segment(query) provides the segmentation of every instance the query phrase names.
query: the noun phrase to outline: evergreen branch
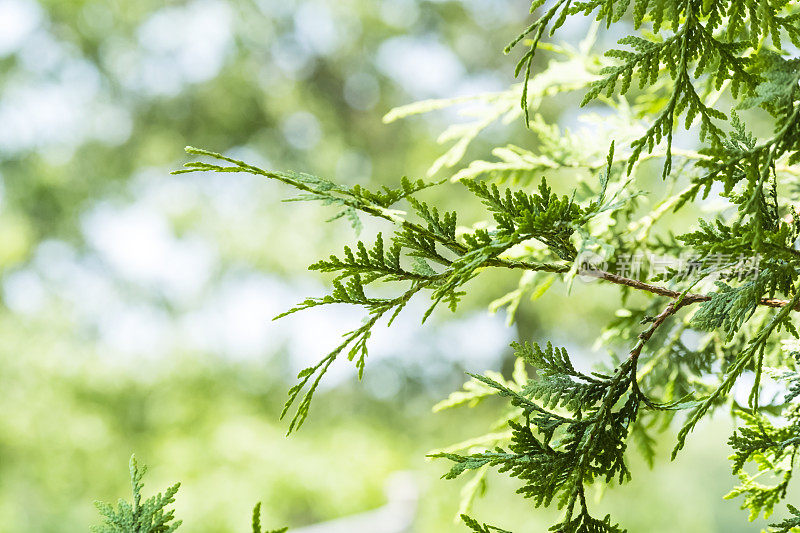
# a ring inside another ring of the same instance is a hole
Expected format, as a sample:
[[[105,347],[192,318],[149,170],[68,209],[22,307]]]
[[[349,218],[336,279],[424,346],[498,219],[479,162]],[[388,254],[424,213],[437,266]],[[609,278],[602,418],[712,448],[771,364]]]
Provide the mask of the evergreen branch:
[[[333,218],[337,218],[343,214],[353,215],[359,211],[393,222],[402,221],[401,213],[391,209],[393,205],[424,189],[439,185],[447,181],[427,182],[420,180],[413,182],[404,177],[398,190],[384,187],[382,191],[371,191],[358,185],[349,188],[340,186],[328,180],[307,173],[269,171],[233,158],[214,152],[188,146],[184,149],[189,154],[209,157],[231,164],[232,166],[218,165],[201,162],[186,162],[183,169],[173,171],[172,174],[179,174],[206,171],[224,173],[246,173],[258,175],[285,183],[306,194],[294,199],[306,201],[313,200],[320,201],[326,205],[337,205],[346,210]]]
[[[669,303],[665,309],[651,321],[650,327],[638,335],[638,342],[631,351],[629,357],[632,368],[630,375],[632,391],[634,395],[651,408],[659,408],[640,390],[638,370],[638,361],[645,344],[648,342],[655,332],[669,317],[675,313],[682,307],[687,305],[684,294]]]
[[[734,450],[732,469],[734,474],[738,474],[741,482],[740,486],[734,488],[725,498],[729,499],[740,496],[744,497],[742,509],[750,509],[750,521],[763,512],[765,519],[771,515],[774,507],[785,496],[793,473],[794,461],[800,441],[796,436],[798,428],[797,410],[791,409],[787,418],[791,423],[783,427],[775,427],[765,416],[743,412],[736,413],[746,423],[731,436],[729,443]],[[757,478],[768,469],[781,481],[771,486],[757,482]],[[752,476],[743,471],[744,464],[750,460],[758,465],[760,473]]]
[[[748,343],[747,347],[737,358],[727,371],[722,382],[709,396],[704,399],[693,409],[684,425],[678,433],[677,443],[672,452],[673,460],[682,448],[688,435],[712,406],[729,393],[737,379],[747,366],[758,356],[759,362],[756,369],[757,376],[761,374],[761,357],[768,339],[775,329],[784,324],[790,312],[795,309],[800,299],[800,287],[795,287],[794,295],[786,305],[782,306],[765,327]],[[759,386],[757,378],[753,389],[754,393]]]
[[[548,505],[557,497],[559,507],[567,507],[562,521],[550,528],[555,531],[585,531],[618,532],[623,531],[607,516],[601,520],[590,516],[585,499],[584,486],[597,477],[624,482],[629,476],[623,457],[628,429],[636,420],[640,402],[645,400],[636,383],[636,363],[644,345],[665,320],[681,307],[681,301],[670,303],[662,313],[653,319],[650,327],[641,334],[628,359],[619,365],[612,376],[584,374],[575,370],[565,350],[548,345],[544,350],[537,345],[515,345],[516,356],[537,368],[538,378],[530,381],[521,392],[488,377],[473,375],[473,379],[483,382],[510,399],[513,406],[520,408],[527,424],[523,425],[509,420],[512,434],[508,450],[500,447],[466,456],[442,452],[430,456],[450,459],[454,464],[444,478],[452,479],[467,471],[493,466],[525,482],[518,492],[533,500],[536,506]],[[573,413],[574,417],[564,417],[547,410],[560,405]],[[528,397],[542,400],[541,406]],[[534,429],[542,436],[541,440],[535,437]]]
[[[665,287],[629,278],[612,273],[600,270],[587,270],[581,272],[581,274],[638,290],[682,301],[682,305],[687,305],[702,302],[710,301],[714,296],[710,295],[676,291]],[[791,310],[800,311],[800,302],[793,302],[793,300],[788,300],[772,298],[760,298],[757,305],[773,308],[782,308],[791,304]]]
[[[787,507],[791,514],[791,516],[779,523],[769,524],[773,528],[771,533],[790,533],[800,527],[800,510],[788,503]]]
[[[174,520],[174,509],[167,509],[175,501],[174,497],[180,487],[180,483],[171,486],[163,494],[159,493],[142,502],[143,477],[147,470],[146,465],[140,468],[134,455],[130,457],[129,468],[133,501],[130,503],[120,499],[115,510],[112,505],[104,502],[96,501],[95,505],[102,516],[104,521],[104,525],[91,527],[94,533],[172,533],[182,524],[181,520]]]
[[[262,530],[261,525],[261,502],[258,502],[255,506],[253,510],[252,517],[252,533],[285,533],[288,531],[288,527],[270,530]]]
[[[550,530],[568,533],[607,533],[623,531],[609,518],[592,518],[586,503],[586,486],[596,481],[624,483],[630,476],[624,456],[630,435],[652,449],[652,439],[645,431],[658,421],[665,428],[677,409],[693,408],[679,434],[673,458],[701,418],[725,399],[744,370],[756,373],[746,412],[734,412],[747,423],[731,437],[734,471],[742,481],[729,496],[742,496],[752,515],[769,514],[786,493],[800,439],[800,411],[792,403],[800,390],[796,371],[800,348],[780,350],[776,332],[799,336],[789,314],[799,309],[800,217],[795,210],[797,179],[787,179],[793,191],[779,190],[779,178],[792,173],[800,160],[800,59],[780,57],[783,34],[798,45],[796,1],[766,0],[756,5],[734,0],[556,0],[506,48],[506,53],[526,38],[528,49],[517,64],[516,77],[524,71],[524,82],[503,93],[478,98],[490,108],[473,121],[448,128],[439,141],[456,141],[431,167],[430,174],[459,163],[477,135],[495,121],[519,117],[514,100],[518,95],[526,124],[538,137],[537,153],[510,145],[492,152],[498,161],[475,161],[453,176],[487,207],[493,221],[458,230],[456,212],[441,212],[419,200],[415,193],[437,184],[403,179],[399,188],[371,191],[358,186],[346,187],[306,174],[267,171],[216,153],[189,148],[188,153],[216,159],[217,163],[192,162],[179,172],[246,172],[281,181],[301,191],[297,200],[313,200],[334,206],[357,225],[361,213],[391,222],[396,228],[390,244],[380,234],[370,246],[361,241],[309,267],[335,275],[330,295],[306,300],[284,314],[321,305],[346,304],[364,307],[367,315],[361,326],[345,334],[342,343],[315,365],[300,372],[282,414],[298,405],[288,431],[302,426],[323,373],[345,352],[362,376],[371,331],[383,316],[392,321],[416,293],[428,291],[433,302],[423,316],[423,322],[441,301],[455,311],[468,283],[489,267],[527,271],[513,298],[499,301],[514,306],[533,285],[531,272],[574,274],[579,250],[635,251],[649,245],[674,253],[686,244],[704,257],[717,253],[756,253],[768,263],[755,279],[733,286],[720,282],[712,293],[700,294],[634,279],[600,270],[580,273],[629,289],[669,299],[664,309],[659,297],[643,310],[622,309],[602,337],[612,343],[636,336],[628,356],[609,373],[576,371],[565,348],[514,345],[517,358],[513,382],[496,373],[472,374],[464,389],[436,407],[477,403],[491,395],[506,397],[512,407],[503,416],[511,431],[475,438],[432,455],[453,461],[447,479],[475,469],[481,477],[491,465],[523,482],[519,492],[538,506],[555,504],[565,510],[562,521]],[[635,29],[647,21],[653,30],[617,41],[624,48],[605,53],[614,62],[597,73],[598,61],[588,55],[591,38],[567,62],[531,78],[534,58],[546,30],[552,35],[570,15],[592,15],[609,26],[625,17],[630,5]],[[541,116],[529,117],[544,97],[585,86],[593,81],[582,106],[597,98],[614,109],[624,125],[615,124],[617,145],[630,142],[630,149],[614,158],[613,143],[604,165],[597,165],[599,145],[547,126]],[[639,219],[637,194],[605,194],[628,185],[611,179],[638,171],[640,161],[664,156],[663,177],[689,178],[689,187]],[[699,221],[700,229],[684,235],[650,236],[661,217],[713,191],[730,200],[737,214],[715,223]],[[601,176],[599,191],[579,178],[579,188],[570,197],[554,195],[543,178],[537,191],[501,189],[474,178],[526,181],[564,169]],[[774,116],[774,135],[761,143],[732,112],[727,133],[719,123],[729,119],[716,105],[727,90],[742,108],[758,106]],[[782,401],[774,399],[761,409],[780,416],[787,424],[777,428],[758,411],[763,365],[783,368],[787,394]],[[687,129],[697,122],[703,148],[693,153],[672,146],[680,118]],[[369,295],[366,287],[375,282],[402,283],[401,294],[382,299]],[[386,120],[467,100],[426,102],[388,114]],[[780,478],[776,485],[764,485],[743,471],[748,461]],[[661,335],[673,314],[692,304],[702,304],[678,326]],[[711,331],[694,350],[680,340],[688,329]],[[463,515],[464,523],[476,533],[504,532]],[[772,526],[783,532],[799,525],[797,509],[790,507],[793,517]],[[642,95],[612,103],[613,94],[627,95],[636,76]],[[577,75],[558,80],[558,72],[573,65]],[[760,306],[777,310],[759,314],[760,325],[749,323]],[[718,373],[719,385],[713,388],[700,379]],[[395,207],[403,199],[412,207],[410,216]],[[254,512],[253,529],[260,533],[260,512]],[[526,363],[536,368],[536,378],[527,378]],[[660,404],[645,395],[663,392]],[[531,13],[544,5],[543,0],[533,0]],[[674,270],[655,279],[677,279]],[[673,154],[682,156],[673,171]],[[716,270],[703,268],[702,277]]]
[[[591,214],[566,197],[556,198],[543,180],[536,195],[506,190],[503,195],[496,186],[470,180],[463,181],[469,190],[483,201],[498,222],[498,230],[491,234],[483,230],[463,235],[463,242],[456,238],[454,213],[441,214],[410,196],[413,191],[405,184],[402,193],[382,197],[365,193],[365,189],[347,189],[332,187],[319,178],[302,175],[302,179],[269,172],[217,154],[196,150],[192,152],[217,158],[236,165],[230,168],[197,163],[192,168],[225,171],[229,168],[274,178],[315,194],[334,194],[348,206],[371,215],[394,222],[400,227],[395,241],[387,251],[380,235],[371,250],[359,241],[355,252],[347,247],[343,257],[332,256],[311,266],[312,269],[338,273],[332,294],[323,298],[311,298],[280,316],[310,307],[339,303],[361,305],[369,311],[368,319],[362,326],[346,334],[343,342],[315,365],[300,372],[298,384],[291,388],[282,416],[299,399],[297,411],[289,426],[289,432],[301,426],[307,416],[311,401],[322,376],[341,352],[348,350],[348,359],[356,359],[359,376],[363,375],[368,340],[377,321],[391,310],[394,318],[413,295],[424,289],[432,290],[433,303],[422,319],[427,318],[440,301],[445,300],[453,310],[462,294],[458,289],[481,269],[487,267],[557,272],[567,272],[570,266],[560,263],[532,263],[499,259],[499,255],[513,246],[531,239],[538,239],[548,246],[562,259],[570,260],[576,252],[569,240],[575,224]],[[671,298],[682,305],[711,301],[714,296],[680,292],[601,271],[586,274],[617,284]],[[412,282],[412,287],[397,298],[381,299],[366,297],[362,283],[379,280]],[[402,248],[408,248],[411,256],[433,260],[446,266],[443,272],[437,273],[428,267],[415,271],[404,269],[399,262]],[[410,222],[387,208],[402,197],[407,199],[427,225]],[[772,307],[786,307],[787,301],[762,297],[757,304]],[[447,259],[436,250],[437,243],[459,256],[454,260]]]
[[[371,337],[372,329],[382,317],[391,311],[390,323],[416,293],[425,287],[425,283],[413,283],[410,289],[396,298],[376,300],[365,298],[358,276],[349,282],[356,289],[351,289],[355,296],[347,295],[336,303],[352,303],[365,306],[369,311],[369,315],[360,327],[345,334],[344,339],[340,344],[313,366],[301,370],[297,375],[298,383],[291,387],[288,393],[288,398],[281,413],[282,420],[293,404],[300,398],[295,414],[290,421],[287,434],[299,429],[307,418],[313,397],[322,378],[332,363],[346,350],[348,360],[355,360],[360,380],[363,375],[367,354],[367,341]],[[279,315],[276,319],[297,310],[323,304],[331,303],[327,297],[319,300],[309,299],[299,307]],[[300,393],[306,390],[301,399]],[[331,298],[336,298],[336,292]]]
[[[491,525],[485,524],[481,524],[476,520],[465,514],[461,514],[460,517],[467,527],[468,527],[475,533],[510,533],[512,532]]]
[[[505,47],[504,53],[508,54],[515,46],[527,36],[532,34],[531,42],[528,50],[518,62],[514,72],[515,78],[524,69],[524,75],[520,105],[524,113],[526,127],[529,123],[528,98],[528,86],[530,79],[533,60],[541,38],[544,32],[551,23],[557,17],[550,32],[550,36],[564,23],[572,0],[557,0],[553,6],[538,19],[523,31]],[[544,0],[534,0],[530,9],[531,13],[544,4]]]

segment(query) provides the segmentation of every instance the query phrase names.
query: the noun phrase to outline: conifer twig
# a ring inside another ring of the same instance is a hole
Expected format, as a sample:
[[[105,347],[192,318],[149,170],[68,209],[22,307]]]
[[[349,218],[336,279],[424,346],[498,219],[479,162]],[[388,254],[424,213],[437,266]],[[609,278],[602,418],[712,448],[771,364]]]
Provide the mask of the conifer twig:
[[[599,270],[587,271],[581,272],[581,275],[590,276],[613,283],[671,298],[675,300],[681,298],[681,306],[712,300],[711,296],[697,293],[686,293],[670,289],[657,285],[648,283],[614,274],[606,271]],[[758,305],[774,308],[780,308],[789,304],[788,300],[773,298],[761,298]],[[800,311],[800,303],[792,308],[797,311]]]

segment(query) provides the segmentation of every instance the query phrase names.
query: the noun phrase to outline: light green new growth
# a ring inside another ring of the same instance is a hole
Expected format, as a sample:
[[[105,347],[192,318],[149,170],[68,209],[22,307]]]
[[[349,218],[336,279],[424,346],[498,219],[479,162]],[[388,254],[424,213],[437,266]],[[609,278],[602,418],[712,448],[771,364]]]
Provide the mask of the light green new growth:
[[[175,501],[174,497],[180,487],[180,483],[175,484],[167,489],[163,494],[159,493],[142,502],[143,478],[147,470],[146,466],[140,467],[134,455],[132,456],[129,465],[133,503],[120,499],[116,508],[110,504],[96,500],[95,505],[103,518],[105,524],[98,526],[92,526],[91,531],[95,533],[173,533],[182,524],[182,520],[175,520],[173,509],[166,509]],[[261,529],[261,502],[257,502],[253,510],[252,519],[252,533],[286,533],[288,527],[266,531]]]
[[[134,455],[129,462],[133,503],[120,499],[116,507],[104,502],[94,502],[104,521],[104,525],[91,527],[94,533],[172,533],[181,525],[182,520],[174,520],[174,510],[167,508],[175,501],[174,497],[180,486],[179,482],[167,489],[163,494],[159,493],[142,502],[143,477],[146,472],[146,465],[140,468]]]
[[[578,370],[566,349],[549,344],[514,344],[517,362],[512,380],[494,372],[473,374],[463,389],[437,405],[435,410],[474,405],[490,398],[503,398],[510,405],[493,431],[431,453],[452,463],[445,479],[470,474],[459,513],[472,532],[505,532],[467,516],[472,502],[485,490],[491,470],[517,479],[520,495],[537,506],[557,506],[564,514],[550,530],[565,533],[617,533],[625,530],[609,516],[593,517],[587,495],[596,485],[625,484],[632,475],[627,455],[631,443],[654,465],[656,433],[668,429],[679,411],[686,412],[672,456],[680,452],[691,432],[707,414],[725,405],[742,424],[730,439],[734,472],[742,482],[728,496],[739,498],[751,517],[766,516],[785,498],[800,444],[798,347],[794,313],[800,309],[800,215],[800,60],[783,48],[785,42],[800,47],[800,9],[794,0],[634,0],[557,0],[549,4],[536,0],[530,10],[541,14],[507,47],[528,46],[516,68],[523,81],[505,91],[475,97],[421,102],[389,112],[386,122],[451,106],[482,105],[468,111],[473,120],[447,128],[439,142],[452,144],[428,172],[448,176],[431,182],[401,180],[399,188],[378,191],[342,186],[308,174],[268,171],[211,151],[186,148],[211,162],[193,162],[177,172],[245,172],[284,182],[302,192],[298,199],[320,201],[359,226],[359,215],[393,223],[393,234],[356,242],[309,268],[334,275],[330,294],[306,300],[280,316],[312,307],[339,304],[363,307],[365,320],[314,365],[300,372],[282,414],[296,407],[288,431],[298,429],[307,418],[314,392],[331,364],[342,356],[354,361],[360,378],[364,371],[371,332],[383,319],[390,324],[412,299],[426,294],[430,301],[422,322],[443,302],[452,311],[488,269],[521,273],[518,288],[492,302],[492,310],[507,309],[510,322],[524,301],[537,299],[560,279],[568,288],[579,273],[620,288],[622,306],[597,340],[613,355],[595,371]],[[490,159],[463,162],[472,143],[487,127],[523,116],[532,134],[525,142],[493,148]],[[458,226],[465,213],[445,212],[417,198],[428,187],[452,187],[483,204],[486,219],[469,227]],[[569,131],[547,122],[541,112],[544,103],[573,92],[581,96],[591,130]],[[577,49],[542,43],[569,19],[592,16],[597,23]],[[671,267],[642,280],[623,259],[650,253],[694,259],[682,268]],[[637,31],[618,40],[619,48],[595,54],[592,47],[597,32],[626,29],[626,21]],[[662,198],[644,199],[652,160],[659,160],[665,187]],[[695,218],[693,229],[675,236],[667,217],[680,210]],[[745,127],[744,112],[772,122],[772,132],[758,136]],[[800,526],[800,511],[789,505],[789,517],[770,526],[773,532],[785,533]],[[746,405],[741,405],[733,391],[746,373],[753,377]],[[764,402],[760,395],[766,378],[786,393]],[[607,263],[584,272],[583,258],[589,253]],[[556,194],[547,181],[571,187],[568,194]],[[378,297],[372,288],[380,283],[389,287]],[[718,210],[708,199],[712,195],[725,205]]]
[[[485,524],[481,524],[477,521],[466,514],[459,515],[463,521],[470,529],[476,533],[511,533],[509,531]]]
[[[258,502],[255,506],[253,510],[252,521],[252,533],[285,533],[288,531],[288,527],[270,530],[262,530],[261,525],[261,502]]]

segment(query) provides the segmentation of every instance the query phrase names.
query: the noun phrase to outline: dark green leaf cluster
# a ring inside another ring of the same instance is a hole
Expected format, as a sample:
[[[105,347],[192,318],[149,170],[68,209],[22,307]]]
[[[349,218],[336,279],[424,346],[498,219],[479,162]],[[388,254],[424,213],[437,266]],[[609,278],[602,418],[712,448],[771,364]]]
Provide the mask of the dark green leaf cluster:
[[[711,299],[701,305],[699,311],[695,314],[693,325],[699,329],[709,331],[722,327],[729,337],[741,328],[742,324],[754,314],[765,291],[766,277],[763,273],[757,279],[743,284],[735,288],[723,282],[716,283],[720,291],[709,294]]]
[[[379,233],[372,248],[368,250],[366,246],[362,241],[358,241],[355,253],[348,245],[344,249],[344,254],[342,259],[332,254],[328,260],[321,260],[309,266],[309,270],[318,270],[322,272],[337,272],[336,282],[348,278],[359,278],[364,275],[363,283],[369,283],[382,279],[394,280],[413,279],[415,274],[404,270],[400,265],[400,254],[402,247],[397,241],[387,250],[384,249],[384,242],[381,234]],[[420,276],[423,280],[425,276]]]
[[[771,524],[772,528],[774,528],[771,533],[790,533],[800,527],[800,510],[789,504],[787,506],[792,516],[784,520],[779,523]]]
[[[460,517],[465,524],[475,533],[512,533],[508,531],[491,525],[478,523],[478,521],[463,513]]]
[[[454,464],[444,478],[452,479],[467,471],[479,469],[487,465],[518,479],[523,483],[517,492],[532,500],[536,506],[548,506],[554,503],[560,508],[565,508],[565,518],[552,530],[574,532],[593,531],[609,533],[623,531],[607,517],[599,521],[589,515],[585,497],[585,488],[596,480],[623,483],[631,477],[624,458],[629,430],[636,419],[643,399],[635,385],[635,368],[632,358],[621,364],[612,375],[595,374],[590,376],[575,370],[565,350],[548,344],[545,349],[535,345],[515,345],[517,356],[534,367],[538,374],[519,392],[487,376],[471,376],[495,389],[521,411],[523,422],[509,421],[511,439],[507,446],[468,455],[437,453],[431,456],[450,459]]]
[[[737,73],[731,86],[732,92],[736,93],[742,80],[752,86],[751,76],[744,70],[742,59],[735,55],[746,46],[738,43],[719,43],[702,29],[702,25],[691,25],[692,17],[687,15],[687,22],[672,36],[662,41],[653,41],[634,36],[625,37],[618,43],[632,47],[635,51],[617,50],[608,51],[606,55],[622,62],[621,66],[605,67],[601,72],[602,77],[584,97],[583,106],[603,93],[612,97],[618,82],[621,86],[618,93],[626,94],[630,87],[633,76],[638,73],[640,90],[658,82],[664,64],[674,82],[669,99],[654,119],[644,136],[632,142],[633,153],[627,165],[630,171],[644,149],[649,153],[665,138],[667,144],[666,161],[663,172],[664,178],[671,172],[671,153],[674,121],[684,113],[687,129],[697,117],[701,120],[700,139],[710,137],[717,143],[723,132],[714,120],[726,120],[726,114],[705,104],[693,85],[688,63],[690,51],[700,52],[699,56],[695,58],[698,64],[694,75],[699,76],[704,69],[716,64],[716,70],[711,79],[718,90],[730,72]]]
[[[765,109],[780,121],[784,121],[786,117],[791,116],[796,98],[796,90],[795,90],[800,62],[799,58],[787,59],[776,53],[766,50],[759,53],[755,58],[757,62],[754,66],[759,71],[760,81],[755,89],[755,94],[745,99],[739,104],[739,108],[746,109],[757,107]],[[790,27],[795,34],[800,31],[800,24]],[[778,131],[785,123],[778,121]],[[800,23],[800,13],[794,18]],[[755,143],[751,143],[749,147],[753,148]]]
[[[627,530],[622,529],[619,525],[612,522],[610,515],[606,515],[603,519],[594,518],[584,509],[574,518],[570,520],[565,520],[561,523],[553,525],[549,530],[558,533],[623,533]]]
[[[764,70],[759,53],[763,39],[769,37],[776,50],[781,50],[781,36],[786,35],[796,46],[800,43],[799,16],[790,0],[774,0],[756,8],[736,0],[672,0],[655,2],[636,0],[632,9],[634,29],[650,26],[647,36],[628,35],[618,42],[632,49],[609,50],[605,55],[619,64],[602,68],[600,76],[583,100],[582,106],[602,95],[627,94],[634,78],[638,76],[638,89],[665,89],[668,94],[656,111],[648,110],[652,122],[646,133],[632,144],[633,154],[629,161],[629,171],[643,151],[649,152],[665,138],[667,147],[664,177],[670,174],[674,122],[683,114],[687,128],[698,118],[700,122],[700,138],[710,140],[713,147],[720,146],[723,129],[714,121],[724,121],[728,116],[703,99],[708,91],[729,88],[734,99],[743,94],[752,98],[751,105],[780,106],[786,99],[766,100],[786,92],[789,68],[778,69],[785,75],[767,75],[769,85],[765,85],[757,72]],[[594,16],[608,27],[619,22],[629,11],[631,0],[558,1],[506,47],[507,53],[518,43],[530,35],[529,48],[517,65],[516,73],[524,71],[522,106],[527,115],[527,88],[536,51],[546,28],[551,35],[572,15]],[[532,13],[544,4],[543,0],[535,0],[530,7]]]
[[[592,407],[602,400],[608,386],[609,376],[597,374],[588,375],[575,370],[565,348],[554,348],[549,341],[543,351],[538,344],[514,344],[516,355],[535,368],[539,379],[529,380],[523,392],[524,395],[540,400],[544,408],[554,408],[560,406],[572,412],[580,414],[584,408]]]
[[[694,179],[698,191],[703,187],[707,192],[713,183],[722,183],[723,193],[738,209],[738,218],[732,222],[732,238],[738,238],[741,245],[749,244],[753,251],[764,252],[781,259],[797,261],[797,253],[793,246],[797,236],[798,217],[794,215],[794,207],[783,208],[779,205],[778,190],[779,165],[793,165],[799,161],[800,139],[800,71],[795,60],[786,60],[775,54],[760,54],[761,61],[769,64],[762,81],[755,89],[755,96],[745,100],[740,106],[745,108],[757,105],[774,115],[775,131],[772,137],[759,143],[745,128],[738,116],[732,116],[732,129],[719,144],[706,147],[701,152],[708,157],[698,162],[697,166],[706,172]],[[786,211],[793,217],[788,221],[783,218]],[[727,237],[724,241],[727,245],[732,244]]]
[[[503,195],[496,185],[478,181],[467,180],[463,182],[475,196],[481,199],[493,216],[498,225],[497,234],[498,238],[514,242],[535,238],[549,247],[557,257],[567,261],[574,259],[576,252],[570,238],[583,214],[583,210],[568,196],[556,197],[543,178],[537,194],[529,194],[521,190],[513,191],[507,188]],[[470,244],[473,249],[481,246],[481,239],[474,238]]]
[[[739,209],[739,217],[731,221],[716,220],[713,224],[703,220],[698,220],[699,229],[677,237],[680,241],[692,247],[704,256],[716,255],[725,257],[729,260],[753,259],[757,254],[764,254],[769,263],[780,265],[787,263],[796,266],[800,261],[800,253],[793,247],[800,233],[800,224],[792,206],[787,211],[791,217],[781,218],[774,187],[763,189],[759,188],[743,193],[725,193]],[[753,181],[759,178],[753,175]]]

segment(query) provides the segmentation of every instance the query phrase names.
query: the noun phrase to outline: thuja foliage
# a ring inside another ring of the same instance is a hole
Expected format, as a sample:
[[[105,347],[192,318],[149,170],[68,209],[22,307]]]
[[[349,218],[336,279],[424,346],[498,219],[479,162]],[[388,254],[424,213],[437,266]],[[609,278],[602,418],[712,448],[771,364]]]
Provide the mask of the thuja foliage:
[[[174,501],[181,483],[176,483],[161,493],[142,501],[143,478],[147,470],[147,466],[140,467],[135,456],[131,456],[129,467],[133,502],[129,502],[122,499],[118,501],[116,508],[111,504],[100,501],[94,503],[103,518],[103,524],[99,526],[92,526],[91,531],[95,533],[171,533],[177,530],[182,523],[181,519],[176,521],[174,510],[169,508]],[[268,531],[261,528],[261,502],[254,506],[252,517],[252,533],[284,533],[289,529],[285,527]]]
[[[142,501],[143,478],[147,467],[140,467],[137,462],[135,456],[131,456],[129,467],[133,502],[129,502],[120,499],[115,507],[108,503],[97,501],[95,505],[104,519],[104,525],[92,527],[92,531],[98,533],[171,533],[178,529],[183,521],[174,519],[174,510],[167,508],[175,501],[174,497],[180,487],[180,483],[174,484],[161,493]]]
[[[270,530],[262,529],[261,522],[261,504],[259,501],[255,506],[253,510],[252,519],[252,533],[285,533],[288,531],[288,527]]]
[[[750,511],[750,518],[769,516],[785,497],[800,444],[800,372],[795,313],[799,310],[800,218],[795,210],[800,193],[800,60],[786,50],[800,45],[800,10],[793,0],[691,0],[536,0],[530,8],[537,18],[507,47],[526,46],[516,69],[523,81],[507,90],[475,97],[421,102],[391,111],[386,122],[455,105],[471,105],[470,120],[450,127],[440,139],[453,144],[430,168],[431,181],[402,179],[397,187],[374,191],[301,173],[266,170],[220,154],[195,148],[186,151],[202,159],[177,172],[249,173],[283,182],[301,192],[297,199],[319,201],[360,228],[362,216],[389,222],[393,233],[350,244],[340,253],[314,263],[310,269],[334,275],[330,294],[305,300],[283,315],[314,307],[341,304],[362,307],[366,318],[315,364],[301,371],[284,409],[291,433],[306,421],[315,390],[334,360],[347,357],[363,375],[371,333],[382,320],[390,324],[414,297],[429,297],[423,323],[438,306],[456,310],[464,295],[483,280],[485,271],[500,269],[520,273],[518,288],[493,302],[492,309],[506,308],[511,322],[522,301],[535,300],[560,280],[569,288],[577,275],[621,288],[621,306],[597,340],[611,355],[593,371],[582,370],[564,347],[538,343],[514,344],[517,365],[511,379],[494,372],[473,375],[463,389],[438,405],[437,409],[476,404],[490,397],[502,397],[510,404],[500,423],[505,428],[431,454],[452,463],[445,479],[471,475],[461,512],[466,513],[491,469],[519,480],[519,494],[537,506],[555,506],[564,512],[551,531],[605,533],[625,531],[612,517],[592,515],[586,494],[594,486],[626,483],[632,476],[628,455],[631,443],[653,464],[657,434],[675,423],[679,429],[672,456],[676,456],[700,421],[714,410],[729,410],[740,426],[730,438],[732,468],[742,481],[729,495]],[[464,162],[473,141],[490,125],[523,119],[530,132],[523,144],[495,147],[491,159]],[[574,133],[547,122],[541,111],[544,102],[577,93],[593,130]],[[426,189],[452,186],[483,204],[487,218],[478,222],[422,201]],[[543,42],[566,23],[583,17],[594,18],[593,30],[577,48]],[[642,276],[631,259],[650,253],[691,259]],[[666,219],[678,210],[695,219],[693,229],[676,236]],[[788,505],[788,518],[769,527],[777,533],[800,527],[800,511]],[[617,48],[596,52],[593,38],[600,34],[620,37]],[[656,197],[647,199],[654,165],[665,183]],[[465,525],[477,532],[503,532],[463,514]],[[770,121],[769,132],[751,132],[744,117]],[[545,177],[573,185],[568,194],[557,194]],[[738,393],[747,380],[752,384],[744,396]]]

